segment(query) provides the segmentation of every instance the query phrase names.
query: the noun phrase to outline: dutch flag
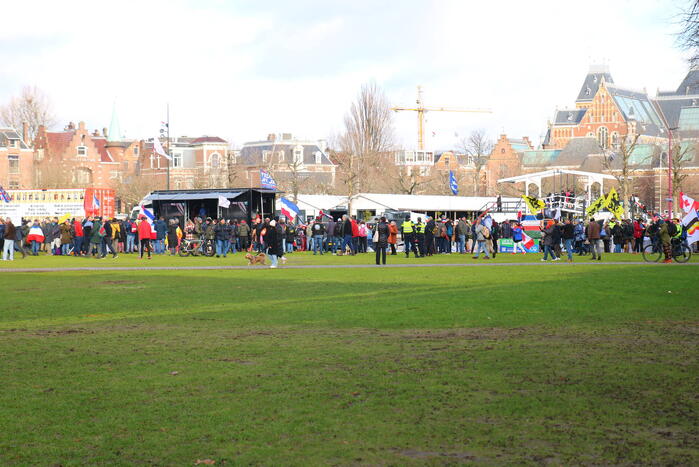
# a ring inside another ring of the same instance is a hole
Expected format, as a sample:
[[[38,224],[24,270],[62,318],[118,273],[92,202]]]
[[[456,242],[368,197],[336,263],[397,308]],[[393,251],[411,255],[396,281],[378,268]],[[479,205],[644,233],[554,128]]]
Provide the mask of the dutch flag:
[[[299,210],[298,206],[289,200],[285,198],[281,198],[281,213],[290,221],[288,222],[293,222],[298,215],[299,214]]]
[[[147,208],[141,204],[140,209],[140,214],[144,215],[149,223],[153,223],[155,218],[152,208]]]

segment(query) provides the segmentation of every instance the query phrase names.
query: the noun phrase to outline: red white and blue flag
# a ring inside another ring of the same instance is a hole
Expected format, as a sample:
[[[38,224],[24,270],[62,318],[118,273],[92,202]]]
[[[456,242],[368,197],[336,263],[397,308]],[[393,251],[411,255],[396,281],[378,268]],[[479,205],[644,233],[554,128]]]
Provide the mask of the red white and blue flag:
[[[33,225],[30,229],[27,236],[27,241],[31,242],[35,241],[39,243],[43,243],[45,238],[42,229],[37,225]]]
[[[523,217],[521,221],[522,227],[524,231],[540,231],[540,221],[534,215],[528,214]]]
[[[298,206],[289,200],[285,198],[281,198],[281,213],[292,223],[298,215],[300,210],[299,210]]]
[[[147,208],[141,204],[140,209],[140,215],[144,215],[145,216],[147,221],[150,223],[154,222],[154,218],[155,218],[152,208]]]
[[[95,211],[99,210],[100,206],[100,202],[96,195],[93,194],[93,199],[92,206]]]
[[[0,198],[6,203],[10,203],[12,200],[12,196],[4,190],[2,186],[0,186]]]

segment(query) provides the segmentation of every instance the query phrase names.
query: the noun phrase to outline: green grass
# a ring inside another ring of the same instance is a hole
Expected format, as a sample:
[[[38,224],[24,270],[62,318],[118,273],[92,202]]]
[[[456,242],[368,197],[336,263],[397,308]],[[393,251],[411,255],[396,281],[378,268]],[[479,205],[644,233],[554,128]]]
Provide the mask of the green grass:
[[[194,257],[184,257],[164,255],[154,255],[152,260],[140,259],[134,254],[122,254],[114,260],[110,255],[103,259],[80,257],[72,257],[52,256],[45,254],[36,257],[30,256],[24,259],[15,251],[15,261],[0,261],[0,270],[12,268],[80,267],[113,267],[146,266],[242,266],[247,264],[243,253],[231,254],[224,258],[198,256]],[[374,252],[352,256],[314,255],[309,252],[296,252],[288,255],[288,265],[323,265],[372,264],[376,261]],[[405,257],[404,253],[399,252],[396,256],[387,256],[387,264],[420,264],[484,263],[484,259],[475,260],[468,254],[435,255],[423,258]],[[543,255],[538,253],[535,254],[498,254],[495,258],[487,261],[498,263],[530,263],[539,262]],[[603,254],[603,262],[644,262],[641,254]],[[584,256],[574,255],[574,263],[587,263],[591,261],[590,255]],[[699,262],[699,254],[694,254],[689,262]],[[567,258],[564,251],[562,262]]]
[[[473,462],[492,464],[698,464],[697,409],[699,270],[695,267],[607,265],[533,266],[524,265],[493,268],[342,269],[167,271],[103,271],[44,273],[0,273],[0,353],[3,388],[0,394],[0,465],[193,465],[197,459],[214,459],[217,465],[315,465],[340,464],[437,465]],[[112,261],[41,257],[24,260],[28,265],[106,264]],[[290,262],[319,263],[371,262],[367,257],[338,258],[291,255]],[[148,265],[222,264],[214,258],[155,258]],[[463,255],[433,257],[427,261],[464,262]],[[124,255],[113,262],[121,265],[142,264]],[[227,260],[240,265],[240,257]]]

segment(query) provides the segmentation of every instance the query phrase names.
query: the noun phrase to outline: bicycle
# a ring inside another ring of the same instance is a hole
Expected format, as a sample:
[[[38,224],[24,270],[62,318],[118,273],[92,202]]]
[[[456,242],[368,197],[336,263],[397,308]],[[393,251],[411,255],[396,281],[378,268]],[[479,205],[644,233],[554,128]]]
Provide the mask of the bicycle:
[[[205,256],[212,257],[215,253],[215,248],[212,240],[208,239],[204,240],[198,239],[194,239],[190,240],[186,239],[182,239],[179,251],[179,256],[186,257],[190,255],[195,256],[203,255]]]
[[[674,261],[678,263],[686,263],[691,258],[692,254],[691,250],[678,239],[673,238],[671,241],[671,256]],[[659,262],[663,256],[663,251],[661,243],[659,241],[655,241],[644,248],[642,252],[644,261],[653,263],[654,262]]]

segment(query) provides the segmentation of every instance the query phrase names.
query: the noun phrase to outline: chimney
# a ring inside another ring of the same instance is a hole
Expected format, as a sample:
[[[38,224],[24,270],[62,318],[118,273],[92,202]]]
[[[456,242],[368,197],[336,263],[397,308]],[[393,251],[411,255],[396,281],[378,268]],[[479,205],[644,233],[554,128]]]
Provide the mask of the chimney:
[[[106,139],[108,136],[108,129],[105,127],[104,126],[102,130],[102,134]]]
[[[290,133],[283,133],[282,135],[282,139],[285,140],[291,140],[292,138],[292,134]]]
[[[29,126],[27,122],[23,122],[22,125],[22,137],[25,144],[31,145],[31,142],[28,141],[29,135]]]
[[[75,129],[75,125],[72,121],[70,122],[69,122],[66,128],[68,130],[73,130]]]
[[[85,123],[84,121],[80,121],[78,125],[79,130],[85,130]]]
[[[99,131],[96,129],[95,129],[92,135],[94,137],[99,137],[100,135]]]

